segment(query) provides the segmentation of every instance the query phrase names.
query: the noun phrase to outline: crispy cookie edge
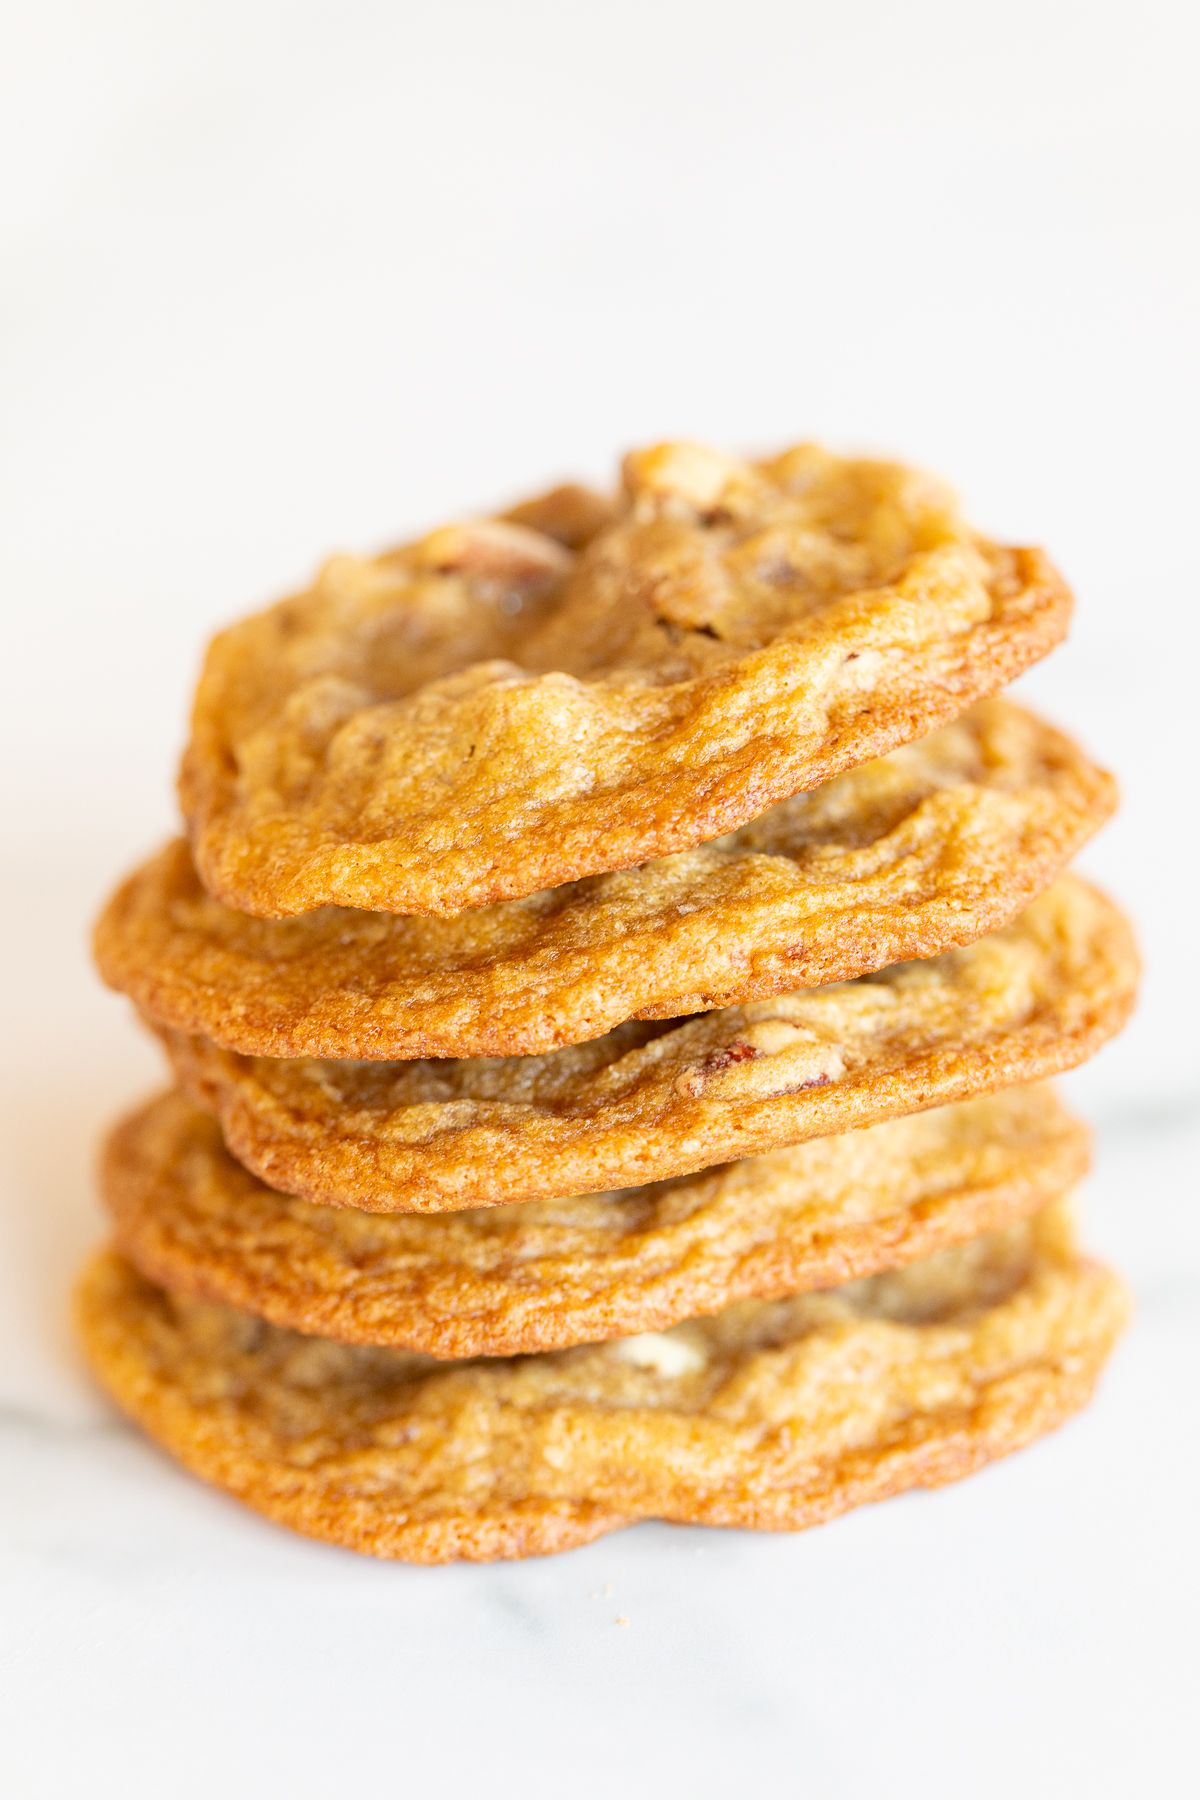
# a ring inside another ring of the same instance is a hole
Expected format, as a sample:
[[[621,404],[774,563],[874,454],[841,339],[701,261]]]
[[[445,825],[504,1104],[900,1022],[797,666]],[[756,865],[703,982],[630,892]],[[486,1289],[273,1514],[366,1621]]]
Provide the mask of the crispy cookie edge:
[[[775,1240],[748,1247],[734,1260],[689,1258],[648,1295],[641,1286],[606,1292],[555,1311],[547,1294],[531,1315],[527,1286],[514,1291],[524,1305],[515,1324],[499,1307],[484,1308],[468,1290],[463,1316],[431,1316],[419,1285],[390,1297],[385,1328],[374,1305],[365,1321],[350,1294],[281,1293],[271,1282],[240,1274],[235,1265],[206,1262],[161,1229],[153,1188],[140,1175],[136,1150],[138,1129],[159,1100],[146,1102],[117,1123],[106,1139],[100,1159],[100,1189],[119,1249],[147,1280],[184,1294],[241,1308],[279,1326],[348,1343],[384,1345],[448,1359],[529,1354],[662,1329],[746,1299],[770,1299],[830,1286],[908,1263],[1012,1223],[1074,1187],[1091,1165],[1090,1132],[1051,1091],[1045,1092],[1045,1130],[1034,1161],[1022,1160],[992,1182],[968,1185],[892,1214],[870,1219],[811,1244],[797,1243],[782,1230]]]
[[[636,1520],[590,1503],[536,1503],[489,1514],[486,1510],[419,1522],[397,1518],[363,1498],[303,1494],[269,1467],[240,1456],[237,1445],[206,1429],[185,1401],[148,1369],[121,1331],[120,1318],[105,1299],[112,1285],[141,1279],[114,1252],[101,1250],[86,1266],[76,1293],[76,1325],[86,1359],[97,1380],[121,1409],[190,1472],[299,1534],[386,1559],[420,1563],[514,1559],[577,1547]],[[714,1496],[672,1522],[795,1531],[829,1520],[856,1507],[916,1488],[935,1488],[960,1479],[1048,1433],[1086,1405],[1128,1314],[1123,1284],[1103,1267],[1080,1257],[1075,1264],[1078,1281],[1093,1281],[1107,1320],[1086,1347],[1065,1360],[1050,1355],[984,1385],[973,1407],[913,1420],[888,1443],[842,1457],[822,1484],[801,1494],[785,1491],[739,1501]]]

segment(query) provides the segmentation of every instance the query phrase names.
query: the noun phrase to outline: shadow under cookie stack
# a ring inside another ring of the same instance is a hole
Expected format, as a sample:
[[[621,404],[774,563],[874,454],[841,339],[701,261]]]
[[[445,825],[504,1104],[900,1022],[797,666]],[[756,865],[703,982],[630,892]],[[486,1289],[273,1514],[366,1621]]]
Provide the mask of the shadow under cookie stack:
[[[97,925],[96,958],[161,1039],[176,1083],[118,1125],[103,1153],[102,1184],[116,1239],[84,1272],[77,1308],[88,1361],[119,1404],[187,1467],[301,1533],[415,1562],[525,1555],[566,1548],[642,1518],[793,1530],[904,1489],[948,1482],[1041,1435],[1085,1404],[1126,1314],[1120,1282],[1077,1250],[1067,1196],[1088,1165],[1088,1135],[1044,1081],[1090,1056],[1128,1016],[1138,967],[1126,920],[1065,865],[1114,809],[1114,784],[1068,738],[996,692],[1066,634],[1071,595],[1041,552],[996,546],[970,529],[942,485],[908,468],[800,447],[756,464],[678,443],[631,455],[615,500],[569,488],[366,561],[335,558],[310,590],[227,629],[209,649],[179,787],[188,833],[133,873]]]

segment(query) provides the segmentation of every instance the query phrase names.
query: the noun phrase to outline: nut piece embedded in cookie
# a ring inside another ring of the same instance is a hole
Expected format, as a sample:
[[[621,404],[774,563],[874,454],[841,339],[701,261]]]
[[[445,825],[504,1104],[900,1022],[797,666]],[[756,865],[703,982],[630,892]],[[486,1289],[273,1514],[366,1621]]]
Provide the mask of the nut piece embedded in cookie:
[[[615,1356],[637,1368],[674,1380],[703,1371],[707,1360],[700,1333],[689,1335],[677,1330],[670,1333],[652,1332],[616,1340],[613,1347]]]
[[[717,507],[740,494],[744,502],[755,490],[748,464],[699,443],[665,443],[646,450],[631,452],[624,460],[622,471],[625,489],[636,509],[643,499],[652,506],[678,504],[679,508],[709,519]]]
[[[708,1054],[695,1068],[684,1070],[676,1080],[676,1091],[686,1097],[713,1100],[760,1100],[788,1095],[826,1084],[844,1074],[845,1064],[836,1043],[824,1042],[811,1031],[776,1015],[756,1016],[729,1043]]]
[[[494,578],[518,585],[547,583],[571,570],[573,556],[552,538],[522,526],[500,520],[480,520],[465,524],[446,526],[428,535],[416,548],[415,561],[441,574],[457,572]]]

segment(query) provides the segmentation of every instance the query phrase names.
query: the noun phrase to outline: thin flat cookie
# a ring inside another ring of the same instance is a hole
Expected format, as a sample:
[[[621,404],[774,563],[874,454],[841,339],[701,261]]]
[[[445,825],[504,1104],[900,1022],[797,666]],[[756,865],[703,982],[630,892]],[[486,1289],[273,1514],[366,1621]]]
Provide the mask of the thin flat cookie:
[[[381,1059],[538,1053],[591,1039],[630,1019],[674,1017],[837,980],[955,947],[1010,921],[1059,871],[1115,807],[1115,784],[1064,736],[1020,709],[999,700],[983,703],[942,731],[781,804],[736,834],[688,852],[445,920],[329,908],[288,920],[255,920],[207,896],[184,843],[173,844],[133,874],[114,895],[97,926],[94,949],[103,976],[156,1022],[247,1054]]]
[[[271,1185],[310,1200],[380,1211],[444,1211],[630,1187],[1046,1076],[1081,1062],[1120,1027],[1134,1003],[1138,962],[1128,925],[1114,905],[1076,877],[1066,876],[1002,931],[929,961],[903,964],[851,983],[807,990],[668,1024],[631,1023],[587,1044],[537,1057],[396,1062],[338,1062],[244,1057],[180,1033],[160,1033],[183,1086],[218,1115],[232,1153]]]
[[[97,1376],[121,1407],[186,1466],[261,1512],[305,1534],[381,1556],[425,1562],[523,1556],[567,1548],[637,1519],[795,1530],[904,1489],[940,1486],[1038,1438],[1085,1404],[1126,1315],[1125,1293],[1113,1275],[1079,1255],[1064,1211],[1058,1205],[1026,1222],[869,1281],[781,1302],[748,1302],[673,1331],[533,1357],[442,1364],[394,1350],[342,1345],[283,1331],[242,1311],[170,1296],[112,1252],[96,1257],[82,1280],[77,1309],[85,1352]]]
[[[1031,1087],[961,1103],[639,1189],[429,1218],[313,1206],[264,1186],[225,1150],[216,1121],[175,1091],[145,1104],[117,1127],[104,1149],[101,1184],[120,1248],[147,1278],[180,1292],[237,1306],[279,1325],[347,1342],[394,1346],[443,1357],[513,1355],[658,1330],[747,1298],[778,1298],[894,1267],[1022,1217],[1075,1185],[1088,1165],[1088,1134],[1046,1087]]]
[[[925,734],[1005,684],[1065,635],[1072,600],[1062,580],[1039,550],[998,548],[967,527],[942,484],[898,464],[841,458],[806,445],[754,464],[676,443],[627,458],[623,494],[606,525],[602,511],[574,529],[579,549],[512,519],[449,527],[372,561],[335,558],[310,590],[230,627],[212,643],[199,685],[179,789],[200,874],[210,893],[243,912],[278,917],[333,904],[373,910],[442,915],[528,894],[695,846],[740,826],[785,798]]]

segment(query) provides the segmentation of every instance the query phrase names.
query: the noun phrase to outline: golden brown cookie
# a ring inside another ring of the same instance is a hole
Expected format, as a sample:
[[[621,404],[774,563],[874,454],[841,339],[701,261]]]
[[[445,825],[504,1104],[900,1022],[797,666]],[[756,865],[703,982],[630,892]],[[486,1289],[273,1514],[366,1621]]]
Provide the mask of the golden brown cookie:
[[[1063,637],[1071,605],[1067,587],[1040,551],[995,547],[966,525],[942,485],[902,465],[837,457],[807,445],[754,464],[681,443],[631,455],[611,523],[600,512],[556,536],[505,520],[450,527],[370,562],[341,557],[327,565],[313,589],[230,627],[209,648],[179,789],[201,875],[212,894],[243,911],[277,917],[332,904],[405,913],[449,914],[684,850],[740,826],[781,800],[928,732],[1003,685]]]
[[[784,1301],[747,1302],[672,1331],[539,1356],[443,1364],[397,1351],[341,1345],[280,1330],[240,1310],[175,1297],[147,1282],[115,1253],[98,1255],[85,1274],[77,1303],[84,1347],[96,1374],[120,1405],[193,1471],[299,1532],[379,1555],[426,1562],[520,1556],[567,1548],[639,1518],[793,1530],[908,1488],[941,1485],[1033,1440],[1085,1404],[1127,1312],[1123,1289],[1112,1275],[1079,1255],[1065,1212],[1058,1205],[1027,1222],[868,1281]]]
[[[326,908],[291,920],[256,920],[207,896],[184,844],[174,843],[126,880],[106,908],[94,937],[100,972],[156,1022],[249,1054],[370,1058],[536,1053],[590,1039],[629,1019],[671,1017],[855,976],[893,962],[936,954],[1006,923],[1045,886],[1114,808],[1116,786],[1063,735],[1004,701],[989,701],[939,732],[784,803],[729,838],[634,868],[444,920]]]
[[[1118,1029],[1133,1005],[1138,963],[1127,922],[1109,900],[1068,875],[1002,931],[930,961],[903,964],[851,983],[807,990],[663,1025],[628,1024],[593,1042],[537,1057],[377,1063],[246,1058],[184,1034],[161,1033],[179,1077],[194,1097],[217,1113],[232,1152],[271,1185],[309,1200],[381,1211],[443,1211],[635,1186],[1055,1073],[1085,1059]]]
[[[240,1306],[279,1325],[350,1342],[391,1345],[449,1358],[541,1351],[666,1327],[746,1298],[769,1298],[830,1285],[906,1262],[1014,1220],[1073,1187],[1088,1165],[1088,1136],[1046,1087],[1036,1086],[969,1101],[639,1189],[429,1218],[314,1206],[264,1186],[226,1152],[216,1122],[175,1091],[146,1104],[119,1125],[106,1144],[101,1181],[119,1246],[144,1275],[177,1291]]]

